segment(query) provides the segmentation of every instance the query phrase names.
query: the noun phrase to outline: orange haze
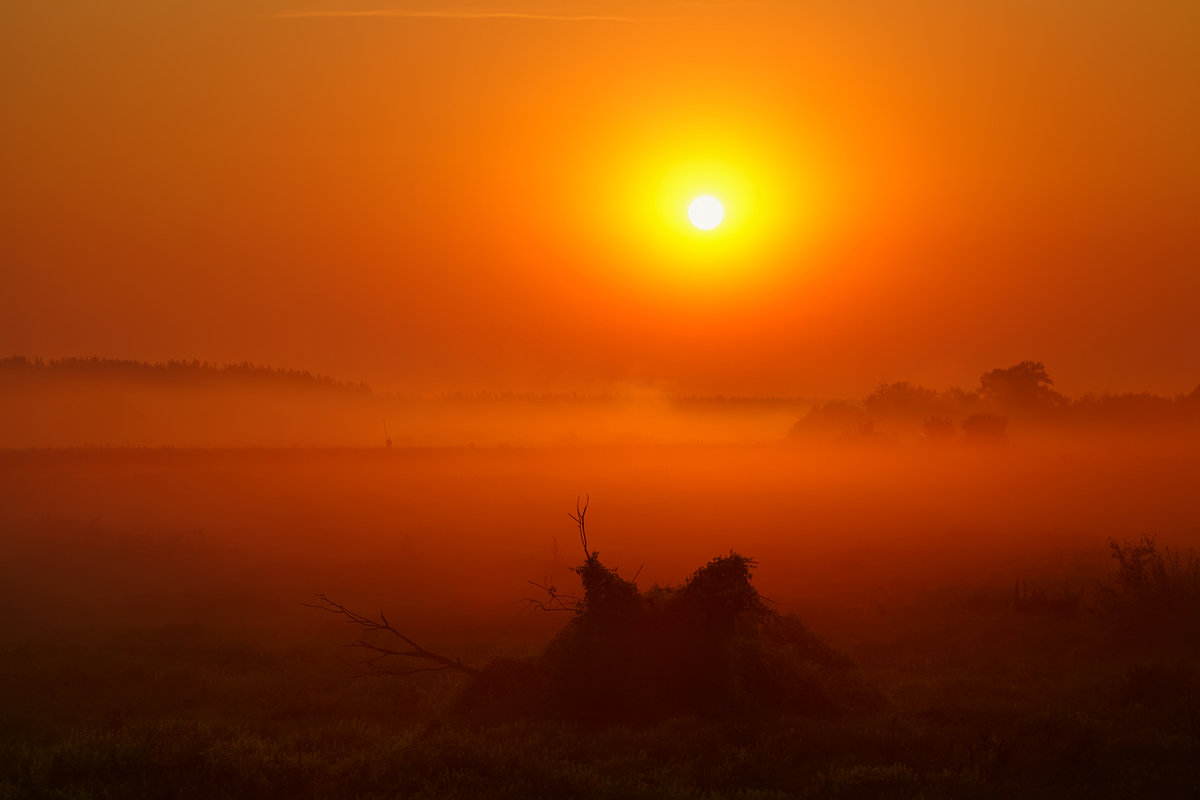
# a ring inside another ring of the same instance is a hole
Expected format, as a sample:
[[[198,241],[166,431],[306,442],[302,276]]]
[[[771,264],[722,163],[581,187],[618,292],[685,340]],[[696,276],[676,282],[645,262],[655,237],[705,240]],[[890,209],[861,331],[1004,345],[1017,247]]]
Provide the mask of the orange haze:
[[[1036,357],[1054,365],[1059,387],[1072,395],[1089,390],[1189,391],[1197,382],[1200,176],[1200,6],[1193,2],[981,2],[696,4],[659,2],[353,4],[331,0],[216,0],[190,4],[116,0],[103,3],[7,3],[0,12],[0,65],[5,101],[0,163],[0,355],[177,358],[290,365],[395,391],[604,391],[632,385],[685,394],[863,396],[879,379],[971,386],[982,368]],[[697,192],[713,182],[732,199],[724,238],[698,239],[669,214],[676,192]]]

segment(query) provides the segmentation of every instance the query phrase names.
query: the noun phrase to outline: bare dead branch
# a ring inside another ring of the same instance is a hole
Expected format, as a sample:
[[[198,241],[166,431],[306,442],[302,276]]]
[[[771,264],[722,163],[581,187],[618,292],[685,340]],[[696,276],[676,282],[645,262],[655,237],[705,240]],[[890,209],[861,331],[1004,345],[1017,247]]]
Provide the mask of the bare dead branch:
[[[575,514],[569,514],[569,517],[576,522],[579,530],[580,538],[585,554],[585,559],[590,561],[594,556],[589,549],[587,539],[585,523],[585,518],[588,507],[590,503],[590,494],[586,496],[581,507],[579,498],[577,496],[577,509]]]
[[[542,611],[565,611],[575,613],[581,613],[583,606],[583,599],[575,595],[558,592],[557,586],[542,584],[533,581],[527,581],[531,585],[537,587],[546,593],[548,599],[525,598],[526,605],[522,608],[522,612],[532,607]]]
[[[360,639],[344,646],[364,649],[376,653],[359,664],[377,673],[399,675],[430,671],[454,670],[473,675],[480,674],[478,670],[464,664],[458,659],[454,659],[426,649],[392,626],[381,610],[378,620],[365,616],[329,599],[325,594],[318,594],[319,603],[301,603],[305,606],[343,617],[345,621],[368,633],[385,632],[399,639],[407,645],[407,649],[391,649]],[[411,659],[438,664],[438,667],[422,667],[404,668],[398,671],[380,666],[380,662],[392,658]]]

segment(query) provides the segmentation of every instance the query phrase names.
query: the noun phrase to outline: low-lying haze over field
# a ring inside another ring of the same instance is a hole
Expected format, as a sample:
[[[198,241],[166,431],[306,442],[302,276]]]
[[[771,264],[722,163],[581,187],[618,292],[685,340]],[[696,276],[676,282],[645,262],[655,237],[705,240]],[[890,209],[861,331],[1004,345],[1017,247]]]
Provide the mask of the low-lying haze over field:
[[[1016,792],[1042,787],[1120,796],[1142,781],[1170,794],[1196,777],[1185,764],[1197,685],[1192,626],[1200,597],[1197,395],[1065,397],[1042,365],[1030,362],[988,371],[970,391],[891,383],[858,400],[674,398],[665,395],[397,397],[293,371],[91,361],[47,364],[11,359],[3,363],[6,449],[0,452],[0,628],[9,647],[2,705],[16,726],[0,751],[18,770],[7,791],[123,788],[136,796],[188,791],[199,770],[221,775],[214,796],[256,796],[389,792],[401,784],[439,796],[538,794],[550,782],[573,796],[602,796],[609,780],[620,796],[656,796],[668,780],[630,754],[669,743],[682,797],[709,788],[865,796],[878,785],[903,794],[961,795],[985,787]],[[871,702],[835,712],[825,700],[794,717],[735,724],[702,714],[689,724],[703,742],[675,735],[670,719],[618,738],[619,768],[594,759],[590,749],[613,728],[573,727],[588,773],[550,781],[576,758],[558,751],[554,700],[502,690],[525,733],[484,757],[494,732],[487,680],[505,687],[507,664],[552,664],[565,631],[586,630],[580,567],[591,553],[656,606],[715,557],[735,553],[753,558],[752,580],[771,614],[795,615],[849,673],[842,678],[791,666]],[[404,635],[486,677],[373,675],[344,620],[306,606],[320,594],[370,616],[380,609]],[[349,723],[356,753],[395,746],[375,759],[413,776],[410,782],[339,777],[341,727]],[[517,783],[496,782],[478,764],[456,785],[438,765],[457,750],[436,732],[447,721],[472,758],[494,759]],[[755,772],[710,773],[704,758],[733,759],[741,735],[753,735]],[[586,552],[571,518],[580,497],[589,498]],[[88,766],[120,752],[131,754],[126,768]],[[543,612],[556,595],[572,613]],[[838,754],[821,748],[830,735],[844,742]],[[271,775],[254,785],[237,775]]]

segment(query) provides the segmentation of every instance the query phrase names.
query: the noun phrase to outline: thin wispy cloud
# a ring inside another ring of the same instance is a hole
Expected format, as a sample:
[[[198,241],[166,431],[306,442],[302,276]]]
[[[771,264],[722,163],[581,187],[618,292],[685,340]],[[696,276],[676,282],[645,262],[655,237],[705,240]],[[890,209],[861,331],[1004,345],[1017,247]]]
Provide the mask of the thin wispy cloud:
[[[373,10],[321,10],[280,12],[271,16],[280,19],[334,18],[402,18],[425,19],[478,20],[522,20],[568,22],[636,22],[638,18],[618,16],[554,14],[531,12],[503,11],[474,11],[387,9],[375,9]]]

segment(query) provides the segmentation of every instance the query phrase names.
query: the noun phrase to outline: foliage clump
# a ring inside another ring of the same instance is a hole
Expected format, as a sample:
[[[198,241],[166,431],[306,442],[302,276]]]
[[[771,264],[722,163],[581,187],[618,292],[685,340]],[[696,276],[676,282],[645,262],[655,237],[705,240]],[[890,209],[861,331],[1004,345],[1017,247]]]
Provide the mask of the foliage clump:
[[[1200,623],[1200,556],[1193,550],[1182,551],[1168,547],[1159,548],[1153,536],[1144,536],[1136,542],[1110,540],[1111,557],[1117,562],[1113,583],[1101,586],[1100,607],[1132,630],[1145,634],[1151,633],[1168,634],[1185,631],[1188,639],[1194,640],[1193,632]]]
[[[824,643],[794,616],[771,609],[752,584],[753,559],[731,551],[698,569],[681,586],[653,588],[645,592],[600,561],[598,553],[588,551],[585,562],[575,569],[583,584],[583,595],[573,607],[573,617],[538,658],[523,662],[503,661],[487,666],[467,687],[460,704],[464,711],[496,715],[535,715],[584,720],[635,723],[692,715],[726,718],[744,718],[780,713],[823,713],[878,704],[878,694],[862,680],[850,659]]]

